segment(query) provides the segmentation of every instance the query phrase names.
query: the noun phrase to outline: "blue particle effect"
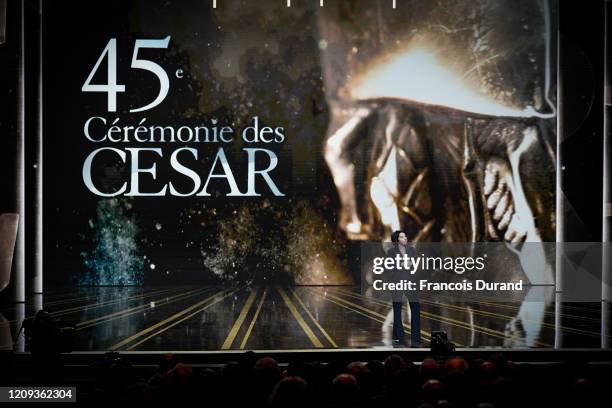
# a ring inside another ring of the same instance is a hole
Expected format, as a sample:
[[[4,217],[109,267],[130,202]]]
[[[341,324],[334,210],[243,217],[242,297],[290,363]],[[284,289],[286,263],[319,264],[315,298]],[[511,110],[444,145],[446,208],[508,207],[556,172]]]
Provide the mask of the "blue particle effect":
[[[86,286],[99,286],[110,285],[115,286],[142,285],[144,272],[143,268],[144,264],[143,259],[137,244],[137,238],[139,231],[136,221],[128,213],[128,204],[124,200],[112,199],[98,201],[96,212],[96,220],[89,222],[92,234],[93,250],[82,253],[85,269],[85,273],[78,278],[78,284]]]

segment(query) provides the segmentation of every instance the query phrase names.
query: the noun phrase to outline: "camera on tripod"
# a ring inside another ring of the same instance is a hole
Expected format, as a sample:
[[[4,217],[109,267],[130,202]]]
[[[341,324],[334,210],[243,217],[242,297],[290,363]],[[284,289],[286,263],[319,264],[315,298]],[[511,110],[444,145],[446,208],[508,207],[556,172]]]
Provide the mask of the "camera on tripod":
[[[442,356],[447,356],[451,354],[455,353],[455,344],[449,341],[448,338],[447,333],[443,331],[431,331],[431,341],[430,339],[431,348],[430,349],[432,354]]]
[[[26,342],[29,342],[31,354],[57,354],[72,351],[72,347],[75,329],[73,326],[69,325],[54,317],[48,311],[40,310],[33,319],[24,319],[22,326]]]

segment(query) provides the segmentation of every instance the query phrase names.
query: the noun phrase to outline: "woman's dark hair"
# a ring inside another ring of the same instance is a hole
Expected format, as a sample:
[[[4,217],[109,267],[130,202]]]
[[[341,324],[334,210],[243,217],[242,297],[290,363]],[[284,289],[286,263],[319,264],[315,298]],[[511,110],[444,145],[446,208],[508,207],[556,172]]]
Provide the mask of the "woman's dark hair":
[[[408,235],[404,232],[406,231],[396,230],[398,231],[394,231],[391,235],[391,238],[392,242],[397,244],[398,243],[400,234],[403,233],[407,236]]]

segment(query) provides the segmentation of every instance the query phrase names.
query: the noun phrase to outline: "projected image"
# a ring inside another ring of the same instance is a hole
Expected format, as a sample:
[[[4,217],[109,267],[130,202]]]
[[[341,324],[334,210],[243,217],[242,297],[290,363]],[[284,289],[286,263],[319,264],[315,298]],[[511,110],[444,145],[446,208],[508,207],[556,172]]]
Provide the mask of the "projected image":
[[[323,151],[341,202],[338,226],[350,242],[390,241],[392,231],[403,230],[412,244],[433,242],[452,243],[487,242],[505,244],[510,256],[500,256],[485,274],[488,279],[524,280],[535,285],[554,283],[554,248],[543,243],[555,241],[556,227],[556,41],[551,22],[555,20],[555,9],[547,2],[524,2],[523,7],[500,1],[411,2],[402,5],[407,11],[400,17],[382,8],[356,13],[346,1],[345,8],[331,9],[320,17],[320,28],[325,40],[321,56],[331,117]],[[512,321],[497,328],[506,335],[505,346],[537,346],[552,298],[527,291],[521,308]],[[458,302],[468,310],[472,325],[493,328],[495,322],[472,313],[480,304],[478,299]],[[439,314],[452,319],[448,308],[440,307]],[[364,293],[373,294],[372,286],[362,286]],[[440,279],[461,281],[451,274]]]
[[[323,31],[333,38],[323,53],[327,90],[333,116],[324,152],[342,203],[342,215],[339,225],[351,239],[388,239],[391,230],[407,228],[413,241],[502,241],[514,243],[526,241],[554,241],[556,120],[555,51],[550,22],[553,18],[549,3],[537,2],[519,10],[503,2],[427,2],[412,1],[406,6],[410,12],[400,18],[384,12],[385,24],[366,32],[358,32],[347,23],[336,29],[340,15],[323,18]],[[350,22],[359,27],[366,15],[352,15]],[[361,194],[356,194],[356,184],[366,183]]]
[[[94,308],[79,312],[78,344],[86,350],[185,350],[389,347],[394,339],[391,298],[374,298],[362,289],[363,245],[386,246],[395,230],[404,231],[408,244],[492,244],[504,247],[504,255],[487,261],[486,281],[524,282],[527,288],[510,299],[513,308],[503,313],[466,298],[421,299],[422,325],[406,317],[401,325],[422,332],[422,344],[428,344],[432,332],[443,328],[461,346],[547,347],[554,342],[550,293],[531,293],[528,284],[554,284],[554,251],[549,244],[556,237],[557,118],[556,1],[446,0],[353,0],[288,2],[227,0],[218,2],[112,1],[70,6],[59,2],[45,5],[44,48],[44,123],[46,135],[44,150],[44,262],[46,287],[77,286],[80,295],[101,299]],[[67,22],[66,8],[82,18]],[[407,315],[415,303],[401,305]],[[113,292],[124,302],[115,306]],[[449,280],[475,277],[449,275]]]
[[[78,75],[71,76],[74,107],[50,102],[59,92],[49,91],[46,106],[49,127],[67,136],[46,148],[52,197],[45,201],[50,212],[47,261],[60,269],[58,280],[85,285],[160,284],[172,282],[294,282],[300,284],[353,284],[360,274],[350,271],[353,242],[388,240],[392,230],[405,229],[411,242],[507,242],[520,249],[521,242],[554,241],[556,127],[553,10],[547,2],[526,2],[524,8],[497,1],[410,1],[395,9],[380,2],[369,8],[350,1],[339,1],[323,7],[312,4],[295,4],[279,12],[274,2],[251,4],[228,2],[213,12],[207,3],[167,9],[137,3],[116,9],[128,18],[129,33],[109,29],[92,31],[87,42],[71,50],[80,62]],[[139,37],[163,38],[139,52],[165,71],[167,91],[152,74],[128,67],[127,62]],[[116,75],[127,91],[114,94],[115,114],[104,95],[87,87],[105,80],[102,74],[111,52],[115,54]],[[65,76],[60,62],[45,67],[50,78]],[[61,119],[65,108],[79,111],[72,119]],[[165,9],[169,13],[162,24],[152,25]],[[46,53],[52,55],[58,42],[49,41]],[[551,282],[550,273],[535,280]]]

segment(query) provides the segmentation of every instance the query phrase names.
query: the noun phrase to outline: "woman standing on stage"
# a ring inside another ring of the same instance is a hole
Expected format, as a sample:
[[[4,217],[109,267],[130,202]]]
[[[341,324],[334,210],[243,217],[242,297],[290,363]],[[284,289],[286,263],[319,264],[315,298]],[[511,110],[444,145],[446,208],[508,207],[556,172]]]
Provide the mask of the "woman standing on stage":
[[[402,306],[404,294],[408,298],[411,315],[410,326],[411,324],[411,347],[421,347],[420,318],[420,305],[417,294],[413,291],[393,291],[392,297],[393,309],[393,346],[405,346],[405,337],[402,320]],[[394,231],[391,236],[394,247],[387,252],[387,257],[395,257],[399,254],[401,256],[415,257],[416,253],[414,248],[408,244],[408,239],[405,231]],[[410,271],[402,270],[394,270],[394,281],[398,281],[406,278],[410,276]]]

